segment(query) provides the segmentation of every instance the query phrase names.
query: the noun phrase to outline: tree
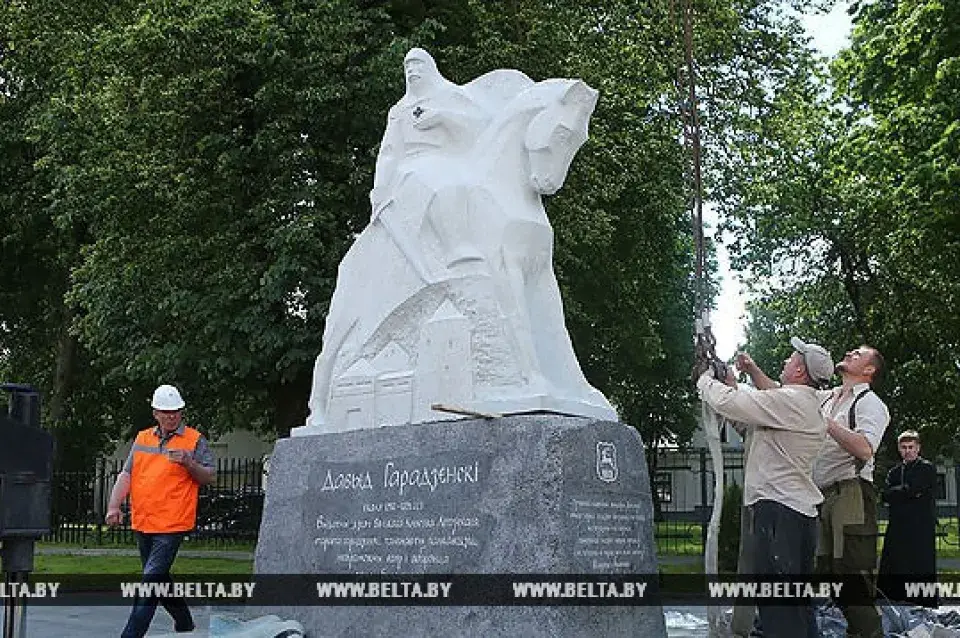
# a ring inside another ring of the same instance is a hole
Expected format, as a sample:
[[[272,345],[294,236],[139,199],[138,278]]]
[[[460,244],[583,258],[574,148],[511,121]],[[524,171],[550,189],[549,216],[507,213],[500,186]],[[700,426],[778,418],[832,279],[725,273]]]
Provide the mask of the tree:
[[[836,356],[864,341],[876,346],[886,357],[891,371],[882,390],[890,405],[895,429],[921,428],[932,449],[956,453],[955,404],[952,391],[960,371],[957,318],[951,300],[957,296],[958,218],[957,181],[960,177],[958,113],[957,6],[918,0],[860,5],[851,46],[831,66],[836,91],[829,103],[815,84],[783,104],[783,117],[772,121],[763,142],[742,163],[746,177],[740,187],[740,208],[729,215],[740,237],[739,264],[756,275],[776,275],[778,283],[756,303],[751,338],[774,327],[780,335],[806,333],[830,347]]]
[[[130,433],[147,421],[149,393],[158,382],[175,382],[186,394],[192,419],[211,434],[243,426],[281,434],[303,422],[313,367],[339,260],[369,217],[367,195],[386,110],[404,92],[400,61],[411,45],[428,47],[450,79],[462,83],[497,67],[518,67],[534,78],[578,76],[602,92],[588,143],[576,161],[563,191],[546,205],[556,232],[556,265],[573,342],[586,374],[653,445],[668,437],[684,442],[695,425],[687,373],[692,351],[689,160],[680,141],[683,125],[679,10],[672,2],[396,1],[384,3],[224,0],[198,4],[177,0],[160,5],[133,0],[89,5],[59,12],[34,2],[7,4],[4,73],[25,88],[9,94],[3,106],[5,159],[22,174],[4,207],[4,219],[13,219],[14,201],[30,201],[30,226],[3,235],[30,256],[35,269],[5,283],[1,293],[19,302],[1,318],[8,365],[34,376],[68,408],[53,419],[59,428],[101,432],[100,441]],[[777,19],[772,3],[698,3],[696,51],[709,138],[710,174],[719,174],[734,130],[755,130],[753,117],[797,68],[791,23]],[[50,352],[31,369],[24,359],[33,342]],[[57,361],[72,361],[58,387]]]
[[[73,444],[58,447],[58,455],[80,465],[104,445],[105,433],[90,426],[100,414],[95,400],[84,402],[77,397],[92,395],[97,384],[85,353],[70,329],[75,314],[63,300],[70,285],[70,271],[80,260],[80,249],[87,235],[84,223],[72,215],[62,198],[63,186],[46,154],[40,131],[46,125],[57,125],[50,107],[70,91],[76,79],[63,74],[63,60],[77,56],[84,47],[84,32],[107,7],[92,2],[63,12],[40,2],[27,8],[20,3],[6,3],[0,11],[0,131],[0,265],[0,371],[5,380],[31,383],[42,388],[46,421],[55,425],[61,439],[73,428]],[[85,420],[87,428],[78,425]]]

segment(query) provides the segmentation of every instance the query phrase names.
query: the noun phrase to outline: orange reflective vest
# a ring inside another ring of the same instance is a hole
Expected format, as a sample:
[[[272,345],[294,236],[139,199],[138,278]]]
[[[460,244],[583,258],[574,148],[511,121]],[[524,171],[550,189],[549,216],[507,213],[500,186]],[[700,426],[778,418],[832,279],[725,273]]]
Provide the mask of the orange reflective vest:
[[[170,460],[164,452],[168,450],[183,450],[193,453],[201,435],[197,430],[184,426],[183,434],[171,436],[162,448],[154,427],[140,431],[134,442],[130,497],[133,529],[145,533],[169,533],[190,531],[195,527],[198,497],[200,485],[193,479],[185,467]]]

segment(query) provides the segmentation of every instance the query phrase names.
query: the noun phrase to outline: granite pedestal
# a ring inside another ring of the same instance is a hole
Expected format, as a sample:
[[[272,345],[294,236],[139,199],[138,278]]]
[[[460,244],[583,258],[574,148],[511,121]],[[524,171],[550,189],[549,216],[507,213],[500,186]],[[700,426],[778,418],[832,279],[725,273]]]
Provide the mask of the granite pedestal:
[[[257,574],[425,574],[646,575],[657,573],[650,488],[642,443],[635,429],[617,423],[556,415],[527,415],[389,427],[280,440],[272,457],[255,565]],[[638,636],[654,638],[666,635],[661,606],[628,604],[620,606],[407,606],[312,606],[260,608],[251,613],[272,613],[301,621],[310,636],[541,636],[545,637]]]

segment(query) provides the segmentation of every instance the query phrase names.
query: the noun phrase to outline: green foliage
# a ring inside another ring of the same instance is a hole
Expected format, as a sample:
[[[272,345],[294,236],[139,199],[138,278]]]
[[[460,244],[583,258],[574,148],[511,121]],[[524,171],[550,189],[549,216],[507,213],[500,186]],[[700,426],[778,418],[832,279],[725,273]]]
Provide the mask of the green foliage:
[[[687,375],[692,353],[690,161],[682,141],[680,15],[672,2],[487,0],[399,0],[383,3],[230,0],[153,2],[96,0],[66,7],[48,3],[6,3],[1,12],[0,131],[0,371],[41,386],[64,458],[79,466],[113,441],[149,423],[149,393],[158,382],[176,383],[187,397],[190,421],[211,435],[242,426],[282,434],[302,422],[338,262],[369,217],[367,194],[387,109],[403,92],[401,57],[414,44],[431,49],[445,75],[461,84],[497,67],[518,68],[534,78],[579,77],[602,92],[588,143],[577,158],[564,189],[546,204],[556,235],[556,263],[570,332],[585,373],[654,446],[666,438],[686,442],[695,424]],[[761,115],[776,114],[775,99],[810,67],[798,48],[796,22],[779,15],[776,4],[754,0],[698,5],[695,40],[712,194],[723,195],[730,147],[758,132]]]
[[[864,3],[857,14],[851,45],[830,66],[835,95],[827,95],[822,83],[806,81],[784,97],[779,111],[764,126],[762,142],[743,152],[735,180],[741,197],[727,212],[729,225],[738,234],[737,264],[757,279],[774,274],[774,286],[758,287],[750,334],[750,345],[768,367],[778,370],[786,336],[796,334],[824,343],[838,360],[844,352],[866,341],[884,353],[890,371],[880,390],[892,409],[892,430],[919,429],[934,451],[955,456],[957,436],[955,388],[960,376],[960,326],[956,315],[960,261],[960,80],[960,6],[935,0]]]

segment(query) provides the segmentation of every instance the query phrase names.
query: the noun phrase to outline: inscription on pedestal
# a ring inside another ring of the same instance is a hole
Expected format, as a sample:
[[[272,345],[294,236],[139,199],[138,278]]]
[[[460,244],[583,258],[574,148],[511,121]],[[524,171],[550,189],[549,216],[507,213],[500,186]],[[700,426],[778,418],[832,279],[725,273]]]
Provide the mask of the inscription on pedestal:
[[[536,575],[538,580],[593,574],[623,576],[656,574],[657,569],[649,485],[642,444],[635,431],[624,425],[556,415],[520,415],[500,418],[390,427],[278,441],[274,452],[255,564],[256,574],[318,574],[316,582],[327,580],[322,574],[384,574],[387,581],[406,581],[405,574],[456,575]],[[485,602],[477,605],[424,605],[398,598],[395,604],[333,604],[245,608],[248,617],[274,614],[299,620],[310,635],[346,638],[412,633],[424,638],[519,636],[526,638],[600,638],[610,636],[666,637],[663,613],[655,598],[638,604],[595,605],[586,600],[572,605],[503,605],[497,591],[478,586],[469,599]]]
[[[478,455],[455,458],[417,457],[398,458],[362,464],[323,463],[313,475],[315,516],[312,553],[320,573],[444,573],[452,571],[468,571],[477,564],[493,524],[491,516],[478,510],[479,496],[489,476],[490,460],[488,456]]]
[[[576,563],[582,567],[585,573],[596,571],[613,572],[638,572],[643,554],[640,526],[646,519],[641,514],[641,503],[639,498],[611,498],[599,494],[592,497],[572,498],[568,508],[568,517],[574,545],[573,554]]]
[[[631,436],[624,428],[613,425],[599,424],[592,428],[570,431],[564,436],[563,447],[564,466],[562,507],[565,524],[565,542],[573,566],[582,573],[642,573],[650,571],[652,567],[650,545],[649,497],[644,498],[649,482],[642,460],[643,450],[638,438]]]

